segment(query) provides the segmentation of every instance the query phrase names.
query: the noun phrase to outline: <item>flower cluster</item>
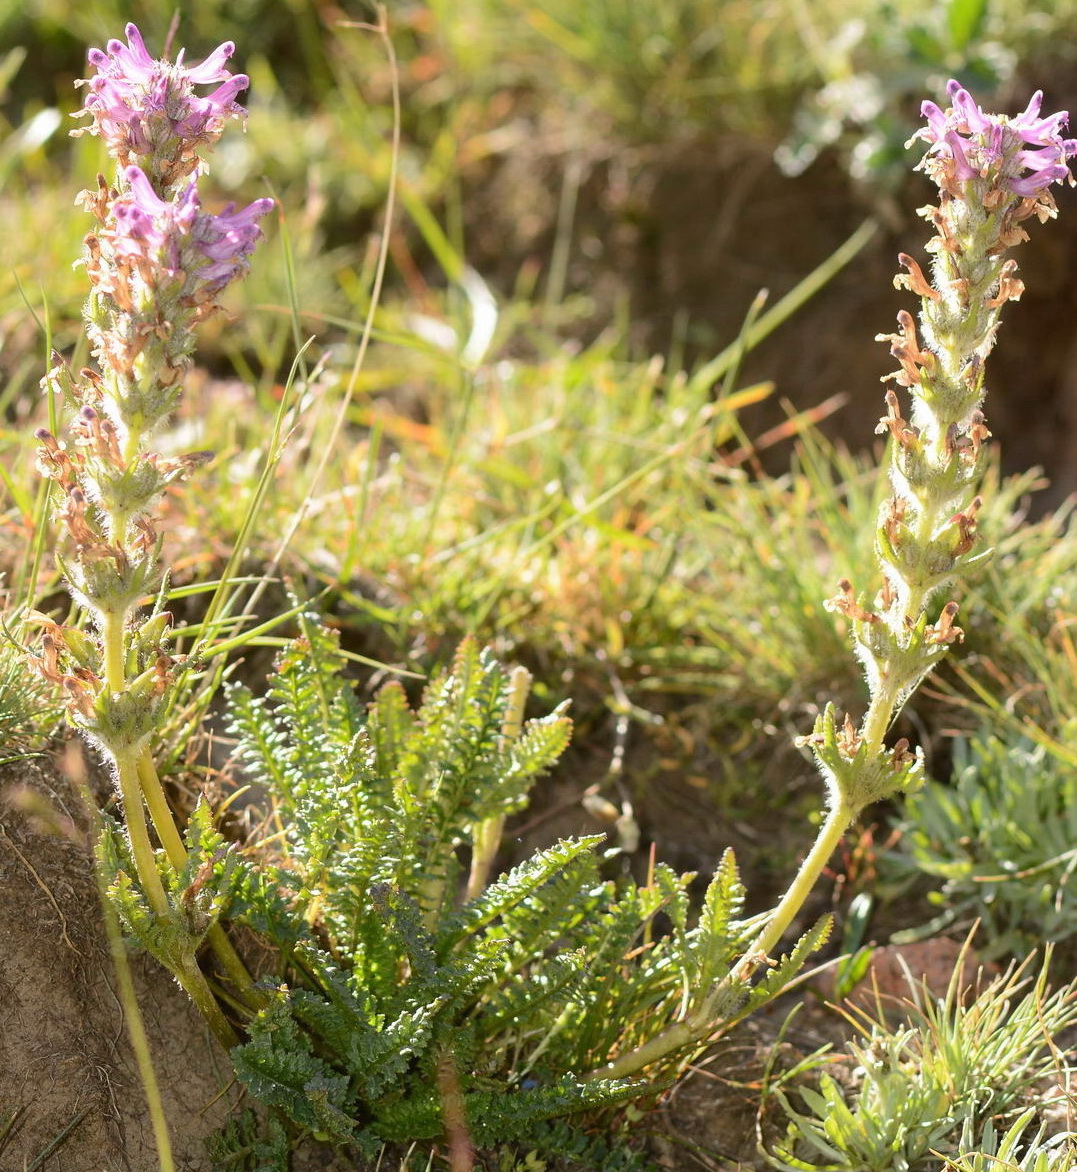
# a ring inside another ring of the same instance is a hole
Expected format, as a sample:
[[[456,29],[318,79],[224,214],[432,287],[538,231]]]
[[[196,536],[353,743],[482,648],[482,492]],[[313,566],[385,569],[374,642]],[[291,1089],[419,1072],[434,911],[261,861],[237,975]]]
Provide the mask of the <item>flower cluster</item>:
[[[95,116],[93,131],[103,136],[119,166],[115,187],[100,179],[97,191],[84,193],[81,200],[98,221],[98,230],[86,238],[85,265],[93,287],[87,310],[87,328],[102,377],[89,402],[117,425],[125,462],[137,453],[139,435],[150,432],[174,408],[182,376],[195,346],[195,325],[216,308],[215,299],[229,283],[247,272],[249,256],[261,234],[258,222],[274,204],[263,197],[238,212],[232,204],[216,215],[203,208],[194,177],[203,167],[200,153],[218,137],[226,116],[245,116],[234,95],[248,84],[245,75],[229,76],[223,65],[234,49],[230,42],[221,46],[200,66],[186,68],[181,51],[175,64],[150,58],[137,27],[127,26],[128,45],[111,40],[106,51],[92,50],[88,57],[99,73],[91,80],[84,112]],[[193,94],[194,85],[223,82],[205,99]]]
[[[232,203],[218,215],[203,211],[196,185],[192,180],[172,201],[158,197],[145,173],[134,164],[123,169],[128,188],[111,204],[111,218],[103,235],[109,241],[114,259],[132,261],[145,285],[155,293],[175,280],[180,283],[179,295],[185,304],[196,305],[209,300],[250,267],[247,259],[262,234],[257,221],[274,206],[271,198],[258,199],[237,213]]]
[[[986,181],[1022,198],[1035,199],[1046,193],[1052,183],[1071,179],[1067,159],[1077,153],[1077,140],[1064,139],[1061,132],[1068,119],[1067,111],[1041,118],[1042,92],[1035,93],[1023,113],[1013,118],[985,114],[959,82],[950,81],[947,90],[953,106],[944,111],[932,101],[924,101],[921,111],[928,124],[913,136],[930,144],[925,163],[941,186],[955,196],[959,194],[954,188],[971,180]]]
[[[847,579],[826,606],[849,619],[871,694],[871,704],[860,728],[831,709],[822,717],[810,742],[839,801],[854,809],[914,783],[919,773],[905,747],[887,751],[883,740],[894,717],[927,672],[964,633],[957,622],[958,603],[949,599],[933,620],[929,612],[937,595],[987,555],[978,551],[977,517],[982,501],[977,494],[989,433],[983,411],[986,361],[994,345],[1002,307],[1024,290],[1008,250],[1028,237],[1021,224],[1033,215],[1044,221],[1055,214],[1050,185],[1071,178],[1067,160],[1077,154],[1077,141],[1062,138],[1066,112],[1040,117],[1042,96],[1037,92],[1023,113],[1013,118],[985,113],[957,81],[949,82],[950,108],[923,103],[926,125],[909,141],[926,140],[929,149],[921,165],[940,188],[939,203],[920,210],[937,232],[926,248],[933,257],[930,278],[912,256],[899,255],[904,271],[894,282],[921,297],[919,324],[907,310],[898,314],[898,332],[879,337],[888,342],[900,368],[887,377],[909,393],[911,404],[905,409],[895,389],[886,391],[887,411],[876,430],[891,437],[890,477],[892,493],[881,509],[875,549],[883,576],[882,588],[874,598],[859,595]],[[889,758],[893,778],[881,787],[876,764]]]
[[[82,114],[93,117],[90,133],[100,135],[122,168],[135,163],[148,171],[154,184],[163,189],[174,188],[201,166],[199,153],[218,140],[227,118],[245,118],[245,111],[234,99],[250,83],[247,75],[229,73],[224,65],[236,49],[232,42],[225,42],[198,66],[186,67],[182,49],[173,63],[151,57],[136,25],[126,25],[127,44],[115,39],[109,41],[105,50],[91,49],[87,58],[96,71],[95,77],[79,83],[89,87]],[[219,83],[215,91],[199,97],[193,87]]]
[[[174,408],[194,350],[196,325],[216,309],[219,292],[248,270],[250,255],[262,233],[258,223],[274,203],[261,198],[238,212],[232,204],[216,215],[203,208],[196,183],[204,150],[218,138],[226,119],[245,115],[234,99],[248,81],[224,68],[235,47],[226,42],[197,67],[151,58],[136,26],[127,25],[127,44],[114,40],[88,56],[95,69],[84,108],[118,165],[114,183],[100,179],[80,200],[98,223],[87,239],[83,263],[92,285],[85,319],[97,368],[72,373],[56,355],[45,386],[79,408],[67,443],[45,430],[39,431],[39,467],[55,484],[62,499],[57,515],[66,535],[64,563],[71,592],[93,619],[97,640],[53,631],[41,669],[69,693],[71,718],[114,756],[141,751],[168,691],[167,622],[137,619],[138,600],[157,591],[160,577],[155,506],[168,485],[184,478],[205,459],[205,452],[169,459],[146,449],[149,436]],[[193,87],[219,83],[209,96],[199,97]]]

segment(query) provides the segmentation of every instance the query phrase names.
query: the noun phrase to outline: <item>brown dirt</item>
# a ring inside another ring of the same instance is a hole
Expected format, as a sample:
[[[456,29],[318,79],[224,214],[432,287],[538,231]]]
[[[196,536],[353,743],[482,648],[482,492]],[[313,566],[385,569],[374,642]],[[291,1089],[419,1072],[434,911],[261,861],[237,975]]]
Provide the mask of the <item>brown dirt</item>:
[[[42,763],[23,763],[0,774],[0,791],[21,800],[3,807],[0,828],[0,1054],[0,1128],[13,1111],[20,1112],[13,1133],[0,1149],[0,1168],[11,1172],[29,1166],[40,1172],[157,1172],[159,1167],[145,1099],[129,1042],[93,873],[85,807],[70,781]],[[156,1069],[178,1169],[184,1172],[209,1172],[203,1140],[227,1118],[234,1101],[227,1057],[216,1047],[185,995],[149,957],[131,956],[131,967]]]
[[[765,288],[768,308],[829,257],[870,214],[879,217],[881,229],[854,260],[745,359],[738,385],[772,380],[775,394],[741,416],[747,435],[756,436],[786,419],[783,400],[804,411],[839,393],[846,404],[822,424],[824,432],[858,450],[871,447],[884,396],[880,380],[895,364],[875,335],[893,333],[898,309],[917,310],[915,297],[892,287],[900,250],[923,261],[930,230],[914,209],[931,201],[935,190],[920,176],[911,174],[902,192],[879,198],[857,188],[834,159],[825,155],[799,178],[784,176],[773,162],[771,144],[709,134],[612,154],[601,144],[572,153],[539,117],[534,137],[491,170],[475,175],[468,193],[473,264],[503,287],[510,289],[521,264],[544,265],[553,246],[559,192],[574,167],[582,174],[567,279],[568,288],[592,300],[596,329],[606,327],[627,294],[632,337],[641,353],[667,353],[674,344],[683,345],[688,363],[704,361],[738,338],[753,298]],[[1077,379],[1071,323],[1077,304],[1073,259],[1077,242],[1077,192],[1058,191],[1059,219],[1047,225],[1030,224],[1030,241],[1014,252],[1027,288],[1020,302],[1007,306],[997,348],[991,357],[988,417],[1006,473],[1042,466],[1052,484],[1036,503],[1046,510],[1077,490]],[[1049,89],[1055,106],[1075,105],[1069,69]],[[763,462],[781,470],[788,463],[788,445],[779,445]]]

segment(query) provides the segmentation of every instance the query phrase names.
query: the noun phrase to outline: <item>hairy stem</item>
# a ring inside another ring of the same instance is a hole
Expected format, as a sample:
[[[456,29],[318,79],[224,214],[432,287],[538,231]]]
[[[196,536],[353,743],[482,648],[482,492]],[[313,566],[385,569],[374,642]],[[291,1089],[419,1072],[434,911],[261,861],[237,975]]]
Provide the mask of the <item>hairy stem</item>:
[[[803,861],[796,876],[762,931],[745,954],[729,974],[704,1001],[699,1010],[692,1016],[704,1024],[707,1009],[718,1000],[722,986],[732,986],[747,980],[759,965],[766,962],[799,912],[833,853],[841,841],[847,829],[860,811],[838,801],[829,812],[810,851]]]
[[[192,955],[189,963],[181,968],[173,970],[174,976],[191,998],[207,1023],[215,1037],[225,1050],[230,1050],[240,1043],[239,1037],[225,1016],[203,973]]]
[[[154,914],[162,919],[170,919],[171,912],[149,837],[135,755],[129,750],[113,751],[124,805],[125,817],[135,865],[141,885]],[[195,1003],[218,1040],[227,1049],[234,1047],[239,1039],[225,1017],[193,955],[188,963],[170,967],[177,980]]]
[[[149,748],[145,746],[138,752],[136,766],[141,789],[153,823],[166,854],[174,869],[180,871],[186,863],[187,851],[161,783]]]
[[[104,662],[105,686],[112,695],[123,691],[126,681],[126,655],[125,638],[126,610],[120,612],[112,611],[105,612],[101,636]]]
[[[894,718],[899,696],[899,689],[889,681],[885,684],[881,684],[872,697],[868,710],[864,718],[861,730],[862,739],[868,745],[870,754],[877,755],[882,752],[885,736]]]

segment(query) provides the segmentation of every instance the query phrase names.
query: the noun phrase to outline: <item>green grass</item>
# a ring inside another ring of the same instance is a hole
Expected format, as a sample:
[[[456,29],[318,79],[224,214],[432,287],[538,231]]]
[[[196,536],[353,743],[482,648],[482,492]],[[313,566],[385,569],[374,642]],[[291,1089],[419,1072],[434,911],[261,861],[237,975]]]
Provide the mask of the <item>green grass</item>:
[[[859,1172],[923,1172],[938,1167],[937,1157],[968,1159],[983,1151],[977,1140],[985,1133],[991,1143],[995,1130],[984,1126],[990,1121],[1009,1125],[1031,1101],[1044,1103],[1039,1089],[1050,1078],[1065,1077],[1062,1056],[1053,1038],[1077,1021],[1077,987],[1072,983],[1050,993],[1046,961],[1033,982],[1027,975],[1028,965],[1014,967],[990,981],[973,996],[962,991],[957,973],[942,997],[910,981],[902,1022],[891,1024],[885,1013],[893,1007],[878,1003],[875,1015],[860,1014],[853,1020],[863,1040],[848,1044],[846,1055],[815,1059],[818,1066],[829,1065],[839,1077],[822,1072],[817,1090],[793,1074],[770,1087],[789,1120],[784,1141],[775,1142],[768,1163],[784,1172],[836,1172],[839,1168]],[[796,1086],[800,1101],[796,1106],[781,1084]]]

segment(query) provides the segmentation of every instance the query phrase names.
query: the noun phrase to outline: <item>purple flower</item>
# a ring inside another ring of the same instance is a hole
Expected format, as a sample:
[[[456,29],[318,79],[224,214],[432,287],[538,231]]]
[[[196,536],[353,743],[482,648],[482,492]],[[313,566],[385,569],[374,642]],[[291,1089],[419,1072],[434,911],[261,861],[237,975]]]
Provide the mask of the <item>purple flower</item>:
[[[112,38],[104,50],[90,49],[87,59],[97,72],[87,83],[90,88],[82,112],[94,118],[89,131],[101,136],[122,167],[138,162],[160,190],[176,186],[199,168],[197,149],[218,139],[227,117],[245,117],[244,110],[234,99],[249,83],[247,75],[231,75],[224,66],[236,48],[232,42],[225,42],[198,65],[186,67],[182,49],[173,63],[151,57],[135,24],[126,25],[127,44]],[[207,96],[196,95],[193,87],[221,83]]]
[[[951,80],[946,89],[953,105],[944,111],[932,101],[922,103],[922,113],[928,123],[912,137],[926,141],[932,170],[940,185],[954,190],[954,185],[981,178],[1022,198],[1039,198],[1052,183],[1071,178],[1067,160],[1077,154],[1077,140],[1061,138],[1069,114],[1064,111],[1041,119],[1042,92],[1035,93],[1024,112],[1014,118],[986,114],[959,82]]]
[[[200,212],[200,201],[193,181],[174,201],[163,200],[157,195],[144,172],[133,164],[124,171],[130,188],[115,200],[112,209],[113,226],[109,234],[115,255],[137,261],[145,269],[156,269],[172,276],[178,276],[183,270],[183,243],[190,234]]]
[[[147,283],[155,288],[177,279],[183,281],[181,297],[201,304],[223,289],[230,281],[248,271],[247,258],[262,234],[257,221],[275,205],[273,199],[261,198],[237,213],[232,203],[218,216],[203,210],[194,181],[170,201],[158,196],[145,173],[133,164],[124,170],[129,189],[116,199],[112,208],[112,222],[106,235],[116,259],[134,263]]]
[[[198,220],[192,234],[194,246],[202,260],[197,273],[208,294],[214,294],[249,269],[247,258],[263,234],[257,221],[276,205],[272,198],[257,199],[240,211],[234,211],[235,204],[230,204],[218,215],[203,214]]]

